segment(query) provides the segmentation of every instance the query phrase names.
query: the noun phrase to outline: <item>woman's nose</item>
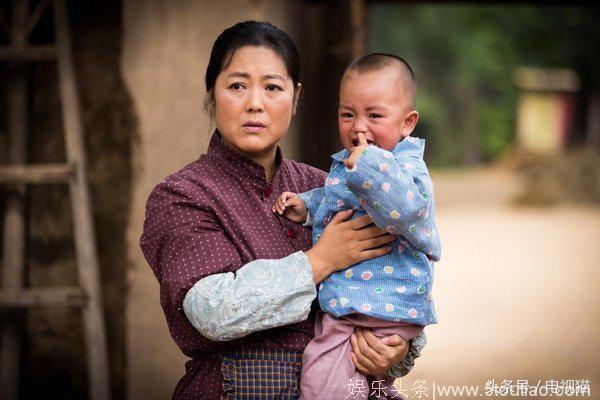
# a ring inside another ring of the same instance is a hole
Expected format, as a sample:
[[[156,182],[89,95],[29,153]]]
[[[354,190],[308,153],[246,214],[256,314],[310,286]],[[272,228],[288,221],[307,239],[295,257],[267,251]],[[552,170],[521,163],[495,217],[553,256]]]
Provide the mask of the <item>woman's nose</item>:
[[[263,102],[260,93],[260,91],[256,90],[250,90],[249,95],[246,107],[246,111],[249,112],[262,112],[264,108]]]

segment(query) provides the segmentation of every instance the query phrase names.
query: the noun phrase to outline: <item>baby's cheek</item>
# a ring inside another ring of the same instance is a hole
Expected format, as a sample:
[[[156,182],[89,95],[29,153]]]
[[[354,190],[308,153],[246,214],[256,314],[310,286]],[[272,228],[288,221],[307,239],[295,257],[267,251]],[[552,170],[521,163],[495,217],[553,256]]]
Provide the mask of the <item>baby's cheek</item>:
[[[351,144],[351,124],[340,119],[339,120],[339,133],[340,139],[343,145],[346,147]]]
[[[398,131],[390,126],[384,125],[372,130],[374,136],[379,147],[385,150],[392,151],[398,142],[400,138],[396,131]]]

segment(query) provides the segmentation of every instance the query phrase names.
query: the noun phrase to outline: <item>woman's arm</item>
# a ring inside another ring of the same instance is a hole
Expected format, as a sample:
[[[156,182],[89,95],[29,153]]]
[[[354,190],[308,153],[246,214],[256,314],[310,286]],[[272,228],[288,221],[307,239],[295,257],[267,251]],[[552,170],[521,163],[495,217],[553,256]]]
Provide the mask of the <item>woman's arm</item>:
[[[210,275],[198,281],[188,292],[183,303],[185,313],[192,325],[204,336],[214,341],[226,341],[245,336],[253,332],[291,324],[307,319],[310,310],[310,306],[316,295],[312,269],[307,257],[303,252],[299,251],[281,259],[275,260],[254,260],[233,273],[229,272]]]
[[[255,260],[245,265],[234,273],[213,274],[198,281],[188,292],[183,303],[185,313],[192,325],[204,336],[214,341],[226,341],[245,336],[254,332],[302,321],[308,316],[310,306],[316,295],[316,285],[331,273],[362,260],[387,253],[390,248],[376,248],[395,239],[389,235],[381,235],[381,229],[374,227],[364,228],[371,223],[370,217],[364,216],[351,221],[343,222],[352,215],[351,210],[336,214],[324,232],[318,244],[305,253],[300,251],[282,259],[274,260]],[[332,253],[332,247],[339,250]]]
[[[180,177],[171,177],[157,185],[151,193],[147,202],[143,232],[140,241],[140,246],[160,285],[160,300],[171,335],[176,343],[186,355],[223,350],[241,345],[242,340],[229,342],[215,343],[204,337],[191,325],[183,309],[183,301],[188,291],[200,280],[211,275],[232,272],[243,265],[239,253],[231,241],[224,233],[211,209],[199,203],[193,191],[196,188]]]
[[[312,267],[304,253],[299,252],[279,260],[259,260],[243,265],[239,252],[225,232],[210,207],[199,203],[190,192],[189,185],[168,179],[157,186],[148,199],[144,229],[140,245],[160,284],[161,302],[173,337],[183,349],[190,351],[209,350],[209,340],[222,342],[245,336],[252,332],[301,321],[307,317],[316,294]],[[199,332],[205,339],[185,340],[197,337]],[[230,346],[225,343],[213,347]]]
[[[207,333],[211,338],[220,339],[244,336],[251,332],[302,320],[308,313],[316,294],[314,286],[332,272],[359,261],[388,253],[389,247],[375,248],[394,240],[392,235],[382,235],[382,230],[376,227],[362,228],[371,222],[368,216],[345,222],[352,212],[339,213],[325,231],[318,244],[304,254],[282,262],[259,260],[244,266],[237,250],[225,233],[210,208],[198,203],[188,191],[187,186],[176,181],[165,181],[155,188],[148,201],[143,233],[140,245],[160,284],[161,301],[173,338],[186,353],[210,349],[210,342],[198,338],[191,332]],[[270,318],[254,311],[268,305],[270,310],[282,310],[283,316]],[[285,284],[281,286],[274,284],[258,286],[256,281],[262,274],[262,279]],[[184,310],[184,300],[198,282],[198,290],[193,290]],[[219,287],[206,297],[204,290]],[[225,315],[205,311],[224,310]],[[258,306],[245,303],[258,299]],[[332,248],[340,250],[331,253]]]

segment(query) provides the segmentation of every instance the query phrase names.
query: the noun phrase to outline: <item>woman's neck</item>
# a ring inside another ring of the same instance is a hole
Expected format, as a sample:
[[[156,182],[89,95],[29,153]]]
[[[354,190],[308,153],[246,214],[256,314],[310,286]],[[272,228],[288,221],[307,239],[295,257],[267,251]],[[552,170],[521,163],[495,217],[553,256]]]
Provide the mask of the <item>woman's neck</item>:
[[[271,182],[276,171],[277,167],[277,162],[276,158],[277,154],[277,146],[271,149],[266,150],[265,152],[260,154],[250,153],[244,152],[236,148],[231,144],[221,135],[219,135],[222,142],[233,151],[256,163],[260,165],[264,168],[266,182]]]
[[[245,155],[248,158],[263,167],[265,172],[265,178],[268,183],[272,181],[274,175],[277,167],[276,162],[276,149],[268,153],[268,155],[262,157]]]

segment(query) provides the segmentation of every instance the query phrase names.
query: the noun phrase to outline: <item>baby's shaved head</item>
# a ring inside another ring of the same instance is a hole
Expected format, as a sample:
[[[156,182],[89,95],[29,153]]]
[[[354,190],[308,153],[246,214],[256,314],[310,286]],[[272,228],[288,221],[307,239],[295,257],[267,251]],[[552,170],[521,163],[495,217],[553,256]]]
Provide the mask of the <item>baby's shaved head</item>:
[[[383,70],[388,68],[392,68],[397,71],[400,85],[403,89],[404,93],[414,110],[415,104],[415,100],[417,89],[417,84],[414,72],[408,63],[403,59],[395,55],[383,53],[370,53],[354,60],[345,70],[342,80],[346,78],[348,74],[353,72],[361,74]]]

